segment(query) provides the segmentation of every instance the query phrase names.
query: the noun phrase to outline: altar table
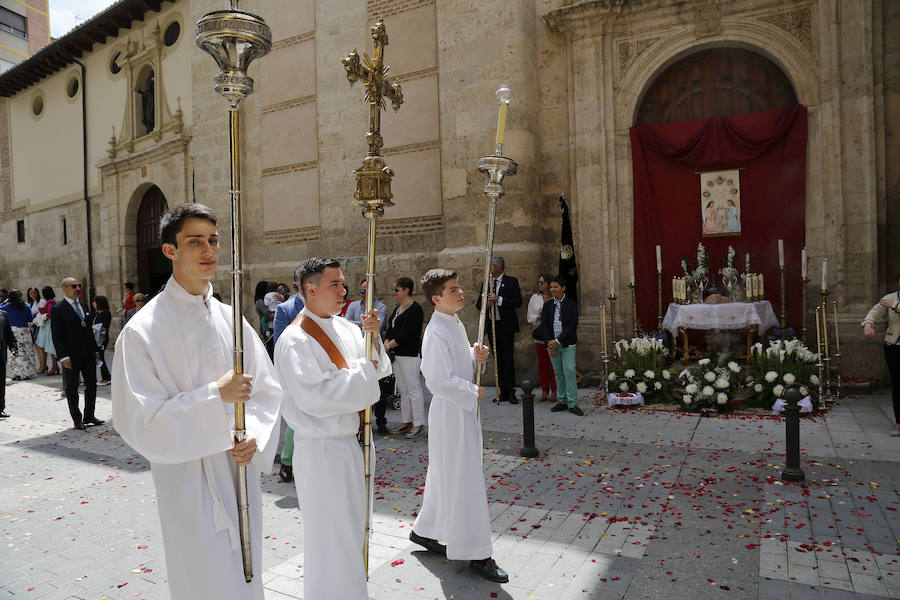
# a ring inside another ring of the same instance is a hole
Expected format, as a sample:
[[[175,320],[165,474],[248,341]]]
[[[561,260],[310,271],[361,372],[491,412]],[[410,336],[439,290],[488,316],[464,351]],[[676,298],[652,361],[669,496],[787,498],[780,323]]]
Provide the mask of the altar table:
[[[669,304],[663,323],[663,329],[669,331],[675,340],[682,334],[684,341],[684,358],[688,358],[687,330],[703,330],[748,329],[748,346],[747,353],[749,359],[749,346],[756,331],[762,339],[767,330],[778,325],[778,320],[769,301],[764,300],[759,302],[745,303],[736,302],[717,304]]]

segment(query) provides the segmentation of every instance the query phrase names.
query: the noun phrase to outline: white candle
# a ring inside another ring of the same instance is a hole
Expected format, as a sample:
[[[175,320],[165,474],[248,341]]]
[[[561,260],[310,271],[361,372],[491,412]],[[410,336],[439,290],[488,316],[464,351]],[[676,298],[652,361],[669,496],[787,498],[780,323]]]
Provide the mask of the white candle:
[[[760,298],[764,298],[764,276],[765,275],[761,274],[758,277],[758,294]]]
[[[784,261],[784,244],[783,239],[778,239],[778,251],[779,267],[783,269],[785,264]]]
[[[615,296],[615,276],[614,267],[610,266],[609,282],[610,296]]]
[[[747,274],[748,290],[748,295],[751,299],[755,298],[755,274]]]
[[[634,260],[633,256],[629,256],[630,279],[630,282],[633,286],[635,283],[635,277]]]
[[[821,291],[827,291],[827,258],[823,258],[822,270]]]
[[[801,251],[801,275],[803,279],[807,279],[807,260],[806,249],[804,246]]]
[[[657,272],[660,273],[662,272],[661,249],[661,245],[656,245],[656,260]]]

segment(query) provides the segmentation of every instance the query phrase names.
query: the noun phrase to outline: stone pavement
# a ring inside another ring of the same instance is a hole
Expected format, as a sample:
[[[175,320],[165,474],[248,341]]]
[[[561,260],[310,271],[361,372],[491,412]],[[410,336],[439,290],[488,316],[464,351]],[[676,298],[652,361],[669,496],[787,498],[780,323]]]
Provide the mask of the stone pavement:
[[[886,394],[847,398],[827,416],[803,419],[801,427],[805,484],[782,484],[779,479],[783,458],[783,420],[763,417],[704,418],[678,413],[622,412],[593,407],[594,391],[581,389],[585,417],[549,412],[549,403],[536,404],[538,459],[520,459],[521,406],[484,404],[482,411],[495,558],[512,576],[508,585],[492,584],[471,574],[464,562],[449,562],[421,551],[407,540],[420,500],[427,462],[427,440],[379,437],[369,593],[378,600],[478,599],[483,598],[553,600],[675,597],[781,599],[900,598],[900,438],[889,438],[892,411]],[[82,432],[71,429],[59,377],[41,378],[7,387],[7,420],[0,421],[0,598],[83,599],[169,598],[153,487],[147,463],[134,453],[108,425]],[[261,571],[268,600],[302,599],[303,533],[294,487],[264,476],[264,557]],[[110,419],[109,388],[101,388],[97,416]]]

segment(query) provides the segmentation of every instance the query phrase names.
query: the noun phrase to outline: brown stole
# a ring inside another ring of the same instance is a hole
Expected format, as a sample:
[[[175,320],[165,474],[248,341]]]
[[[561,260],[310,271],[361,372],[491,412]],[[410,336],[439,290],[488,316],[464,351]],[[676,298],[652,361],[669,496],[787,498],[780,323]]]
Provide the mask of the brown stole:
[[[331,361],[338,369],[350,369],[346,361],[335,344],[315,320],[306,316],[301,313],[294,321],[294,325],[299,322],[300,327],[323,348]],[[364,425],[364,412],[362,409],[359,413],[360,424],[358,433],[362,433]]]

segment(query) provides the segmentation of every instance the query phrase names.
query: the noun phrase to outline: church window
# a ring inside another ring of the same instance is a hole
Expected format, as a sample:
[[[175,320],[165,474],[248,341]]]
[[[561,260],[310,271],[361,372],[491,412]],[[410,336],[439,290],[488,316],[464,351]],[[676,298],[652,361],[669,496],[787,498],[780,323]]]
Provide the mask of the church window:
[[[66,217],[61,217],[61,229],[62,239],[61,241],[62,245],[67,245],[68,243],[67,222]]]
[[[25,224],[24,220],[18,220],[16,224],[17,230],[17,243],[25,243]]]
[[[78,78],[73,76],[68,80],[66,87],[66,93],[69,98],[75,98],[77,94],[80,86]]]
[[[180,33],[180,25],[178,21],[173,21],[166,29],[164,35],[164,42],[167,47],[173,46],[177,41],[179,37]]]
[[[36,95],[33,100],[32,105],[32,111],[35,116],[39,116],[42,114],[44,107],[44,100],[42,95]]]

